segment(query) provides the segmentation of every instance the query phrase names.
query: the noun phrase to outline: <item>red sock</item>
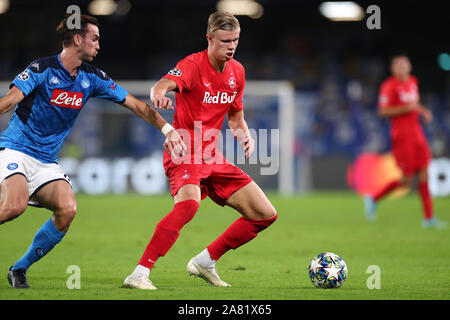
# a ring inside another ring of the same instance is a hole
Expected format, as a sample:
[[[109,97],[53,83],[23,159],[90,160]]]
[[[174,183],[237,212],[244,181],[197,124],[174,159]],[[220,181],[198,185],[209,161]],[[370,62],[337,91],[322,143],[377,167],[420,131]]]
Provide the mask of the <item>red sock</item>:
[[[373,196],[373,200],[376,202],[380,199],[399,186],[401,185],[400,180],[396,180],[391,182],[386,185]]]
[[[275,216],[269,219],[263,220],[252,220],[246,219],[242,217],[237,220],[220,236],[212,243],[207,247],[209,253],[212,259],[217,261],[224,253],[231,249],[235,249],[251,240],[256,237],[258,233],[266,228],[276,220],[277,216],[276,214]]]
[[[419,191],[422,202],[424,214],[425,218],[428,219],[432,218],[433,214],[433,203],[431,195],[429,191],[428,182],[426,181],[424,182],[419,182]]]
[[[158,258],[165,255],[178,238],[180,229],[193,218],[199,207],[199,203],[194,200],[187,200],[175,204],[173,210],[162,219],[157,225],[153,235],[144,253],[139,262],[139,264],[148,268],[151,269]]]

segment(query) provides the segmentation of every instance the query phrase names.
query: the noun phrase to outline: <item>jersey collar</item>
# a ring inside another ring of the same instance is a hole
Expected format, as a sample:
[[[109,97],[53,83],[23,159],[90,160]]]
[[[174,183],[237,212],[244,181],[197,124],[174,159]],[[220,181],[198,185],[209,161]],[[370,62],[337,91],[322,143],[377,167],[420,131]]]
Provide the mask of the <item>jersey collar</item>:
[[[65,68],[61,61],[60,56],[60,54],[58,54],[57,58],[60,65],[62,69],[67,76],[72,82],[75,81],[80,73],[80,69],[78,66],[78,69],[77,76],[71,76],[69,71]]]

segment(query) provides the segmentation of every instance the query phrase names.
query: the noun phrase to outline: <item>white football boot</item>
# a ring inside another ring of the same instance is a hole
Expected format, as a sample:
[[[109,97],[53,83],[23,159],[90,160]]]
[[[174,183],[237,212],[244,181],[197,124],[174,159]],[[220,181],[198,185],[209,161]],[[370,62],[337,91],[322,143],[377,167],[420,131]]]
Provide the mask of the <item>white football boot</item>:
[[[187,267],[187,272],[188,272],[190,276],[199,277],[203,279],[208,283],[211,285],[215,286],[226,287],[232,287],[229,284],[221,280],[217,273],[215,269],[215,265],[211,266],[212,267],[205,268],[199,265],[195,260],[195,258],[193,258],[188,262]]]
[[[154,290],[158,289],[153,284],[151,280],[150,280],[144,275],[132,273],[132,274],[127,277],[124,282],[122,286],[124,288],[135,288],[145,290]]]

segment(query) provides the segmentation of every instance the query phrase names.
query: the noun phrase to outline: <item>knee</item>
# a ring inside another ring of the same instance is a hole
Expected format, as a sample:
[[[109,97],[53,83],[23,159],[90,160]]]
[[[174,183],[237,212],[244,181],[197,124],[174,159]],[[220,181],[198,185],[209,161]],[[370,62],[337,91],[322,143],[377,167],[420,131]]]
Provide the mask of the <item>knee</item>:
[[[262,210],[258,210],[258,212],[256,212],[255,211],[254,216],[258,217],[255,219],[260,220],[269,220],[273,222],[277,219],[278,215],[277,211],[272,206],[268,206]]]
[[[69,226],[75,217],[77,212],[77,206],[76,201],[69,201],[65,203],[58,206],[54,213],[58,218],[65,226]]]
[[[268,222],[268,225],[270,225],[275,222],[278,217],[278,214],[276,210],[274,209],[270,211],[266,214],[266,217],[268,217],[264,220]]]
[[[0,222],[5,222],[13,219],[17,217],[23,213],[26,209],[28,204],[26,201],[12,201],[14,202],[2,203],[1,202],[0,209]]]
[[[252,225],[253,231],[256,234],[267,228],[275,222],[278,216],[277,212],[275,211],[274,211],[270,213],[266,213],[265,218],[259,219],[247,219],[244,217],[241,218],[245,220],[245,221],[251,225]]]
[[[271,219],[273,220],[274,223],[276,221],[278,217],[278,213],[275,211],[274,210],[273,215]]]
[[[190,221],[194,216],[199,206],[198,202],[194,200],[187,200],[176,203],[172,211],[165,216],[157,225],[151,240],[149,246],[155,248],[160,256],[165,256],[167,252],[176,241],[179,236],[180,232],[184,225]]]
[[[168,225],[174,227],[179,230],[186,224],[191,220],[192,220],[196,213],[199,207],[199,203],[194,200],[186,200],[175,204],[174,208],[159,224],[160,228]]]

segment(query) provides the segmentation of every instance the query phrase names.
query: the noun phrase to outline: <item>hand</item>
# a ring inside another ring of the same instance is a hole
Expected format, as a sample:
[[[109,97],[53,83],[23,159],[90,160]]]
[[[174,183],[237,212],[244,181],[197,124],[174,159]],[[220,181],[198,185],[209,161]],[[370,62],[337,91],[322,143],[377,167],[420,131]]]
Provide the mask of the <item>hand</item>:
[[[429,109],[422,106],[420,106],[419,110],[420,114],[423,118],[425,123],[428,124],[432,122],[433,118],[432,112]]]
[[[172,104],[172,100],[164,95],[156,94],[155,95],[154,89],[152,86],[150,93],[150,99],[155,108],[170,110],[173,110],[174,108]]]
[[[250,156],[254,151],[255,147],[255,143],[253,139],[250,135],[246,135],[240,142],[241,147],[244,149],[245,153],[245,158],[249,158]]]
[[[166,139],[163,145],[164,147],[171,156],[176,159],[178,157],[183,157],[185,153],[187,150],[187,148],[183,141],[181,137],[175,129],[169,131],[166,136]]]

